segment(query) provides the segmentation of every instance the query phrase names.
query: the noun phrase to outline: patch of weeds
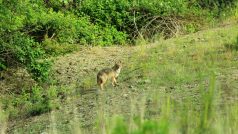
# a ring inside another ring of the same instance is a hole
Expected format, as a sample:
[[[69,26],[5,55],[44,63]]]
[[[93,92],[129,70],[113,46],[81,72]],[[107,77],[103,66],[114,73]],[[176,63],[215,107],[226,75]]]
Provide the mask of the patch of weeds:
[[[116,120],[116,124],[112,132],[112,134],[128,134],[128,125],[126,125],[123,119],[124,118],[119,118],[119,116]]]
[[[45,60],[43,61],[35,61],[30,64],[28,68],[32,74],[33,79],[39,82],[47,82],[45,81],[49,80],[49,74],[51,70],[51,68],[52,62],[50,61]]]
[[[57,41],[46,38],[42,43],[45,51],[46,53],[46,54],[55,56],[69,53],[75,51],[79,50],[79,46],[74,44],[70,44],[62,43],[64,44],[59,44]]]
[[[2,111],[2,106],[0,101],[0,133],[5,133],[5,131],[7,128],[7,123],[8,115],[3,109]]]
[[[29,90],[23,89],[21,93],[9,96],[7,100],[3,98],[3,109],[7,110],[9,113],[9,117],[10,119],[27,116],[33,116],[48,112],[54,109],[58,109],[59,107],[59,103],[58,99],[61,99],[67,95],[68,94],[65,88],[59,88],[52,86],[46,89],[45,89],[38,85],[34,86]]]
[[[197,32],[199,28],[197,28],[199,27],[195,24],[190,23],[184,26],[184,28],[185,32],[189,33],[193,33]]]
[[[216,83],[215,84],[216,79],[214,74],[211,75],[209,86],[207,90],[202,89],[201,92],[201,106],[202,108],[200,114],[200,118],[198,130],[199,131],[202,133],[204,132],[208,132],[212,130],[211,125],[212,122],[214,118],[213,117],[215,116],[214,111],[215,106],[214,108],[215,99],[216,99],[215,97]]]
[[[225,43],[224,46],[229,50],[233,50],[238,51],[238,37],[237,35],[236,41],[233,43]]]
[[[59,104],[56,99],[57,99],[59,91],[58,90],[56,87],[51,87],[46,90],[48,91],[44,91],[44,89],[40,87],[33,87],[32,91],[30,96],[31,96],[29,100],[30,102],[28,106],[29,108],[28,114],[29,112],[30,116],[39,115],[43,113],[51,111],[51,110],[59,108]]]
[[[79,85],[80,88],[85,89],[89,89],[93,88],[94,84],[95,86],[96,79],[93,77],[87,77],[82,80],[82,81]]]

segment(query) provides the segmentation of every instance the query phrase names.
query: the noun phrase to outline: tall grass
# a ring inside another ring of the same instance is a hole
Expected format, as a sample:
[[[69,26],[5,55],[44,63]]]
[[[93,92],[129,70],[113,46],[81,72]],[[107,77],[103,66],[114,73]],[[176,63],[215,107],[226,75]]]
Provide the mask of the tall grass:
[[[101,97],[102,101],[98,106],[97,113],[96,122],[96,133],[105,134],[173,134],[177,133],[200,134],[225,134],[235,134],[238,129],[238,121],[237,117],[238,109],[236,103],[232,104],[225,104],[221,107],[217,103],[221,101],[219,88],[219,84],[216,77],[214,73],[211,73],[208,86],[201,85],[197,87],[200,92],[201,96],[199,97],[200,103],[199,105],[194,105],[193,101],[188,97],[182,101],[176,100],[173,95],[167,94],[158,94],[162,91],[155,91],[151,100],[150,100],[153,106],[153,110],[160,111],[156,116],[150,117],[146,117],[148,113],[148,98],[141,99],[141,105],[137,106],[136,101],[132,98],[131,104],[128,104],[131,110],[130,111],[129,117],[124,116],[116,113],[116,112],[111,115],[105,111],[106,107],[105,103],[108,96],[104,94],[100,94],[99,97]],[[79,134],[87,133],[92,131],[82,131],[86,128],[82,128],[81,123],[82,123],[77,116],[77,107],[72,107],[73,111],[74,117],[70,124],[70,133]],[[59,123],[55,114],[52,112],[50,116],[51,123],[50,126],[49,133],[55,134],[56,133],[63,133],[59,127],[56,127],[57,123]],[[114,106],[111,107],[115,108]]]
[[[2,109],[1,102],[0,105],[0,134],[5,134],[7,127],[7,115],[5,111],[3,110]]]
[[[143,120],[136,118],[134,118],[133,122],[129,122],[125,121],[122,117],[117,117],[116,124],[115,128],[107,128],[112,130],[113,134],[170,134],[179,133],[200,134],[204,134],[209,133],[220,134],[224,133],[228,134],[232,134],[236,133],[238,129],[237,125],[238,125],[237,119],[234,115],[238,112],[235,104],[228,106],[224,109],[219,107],[219,105],[215,104],[220,98],[216,96],[219,94],[216,84],[217,85],[215,76],[214,74],[210,76],[209,84],[209,88],[201,88],[201,103],[199,107],[193,104],[189,100],[182,102],[178,102],[174,101],[172,96],[167,96],[159,101],[165,102],[161,106],[156,108],[162,112],[159,114],[157,119],[147,119]],[[132,130],[127,127],[132,125],[132,124],[136,125]]]

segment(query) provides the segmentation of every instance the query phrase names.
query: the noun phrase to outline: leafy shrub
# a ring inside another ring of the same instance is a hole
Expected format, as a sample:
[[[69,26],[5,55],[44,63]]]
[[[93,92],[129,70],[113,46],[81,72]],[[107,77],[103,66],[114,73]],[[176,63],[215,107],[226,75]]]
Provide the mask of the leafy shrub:
[[[167,1],[168,0],[156,1],[157,0],[147,1],[143,0],[137,1],[129,1],[125,0],[117,1],[112,1],[102,0],[96,1],[90,0],[86,0],[82,2],[80,8],[76,10],[79,15],[85,14],[89,16],[92,22],[98,24],[102,26],[106,26],[110,25],[118,30],[123,32],[129,35],[129,39],[132,40],[136,39],[140,32],[145,38],[150,38],[159,33],[166,30],[163,29],[168,29],[168,25],[173,25],[170,27],[174,27],[173,23],[166,19],[169,16],[174,16],[175,19],[177,15],[178,16],[185,14],[188,10],[186,0],[182,0],[178,1],[171,0]],[[169,34],[174,31],[167,31]],[[175,29],[170,28],[173,30]],[[165,24],[160,24],[163,23]]]
[[[48,78],[50,70],[51,65],[51,61],[46,61],[47,60],[43,61],[37,61],[31,62],[29,66],[28,65],[29,70],[33,75],[33,79],[34,79],[40,82],[46,82],[44,81],[48,80]]]
[[[12,12],[12,10],[10,9],[15,8],[12,6],[15,6],[19,8],[17,9],[21,9],[18,3],[18,1],[14,0],[13,0],[10,2],[4,1],[0,2],[0,34],[4,33],[5,32],[13,31],[17,30],[22,27],[23,27],[23,24],[24,16],[19,16],[21,15],[16,14],[16,12]]]
[[[60,12],[55,12],[52,10],[47,11],[49,12],[39,11],[30,10],[28,14],[29,19],[26,19],[26,23],[24,31],[32,31],[27,33],[30,34],[28,35],[35,37],[36,41],[41,42],[48,38],[53,39],[60,43],[70,43],[89,44],[96,45],[107,44],[112,44],[117,43],[122,44],[124,43],[126,38],[118,38],[119,35],[121,37],[122,33],[114,29],[112,29],[113,33],[106,29],[111,29],[111,27],[103,27],[90,23],[89,19],[86,17],[77,17],[72,14],[69,14],[65,15],[64,13]],[[105,38],[109,36],[112,36],[112,38]],[[30,19],[30,18],[34,18],[35,19]],[[123,39],[122,41],[119,39]],[[98,40],[100,43],[98,44]]]
[[[1,69],[8,67],[21,65],[19,66],[25,66],[31,71],[35,79],[40,81],[41,77],[39,72],[40,71],[36,69],[36,66],[41,66],[44,64],[48,64],[43,61],[41,63],[37,62],[37,60],[44,57],[44,51],[39,43],[35,42],[36,41],[32,37],[28,36],[26,31],[23,30],[25,26],[24,26],[26,23],[26,19],[32,20],[36,20],[31,18],[30,19],[30,15],[25,15],[31,10],[36,7],[36,4],[32,4],[32,6],[28,6],[31,4],[27,2],[25,3],[20,3],[17,1],[13,0],[10,2],[2,1],[0,12],[1,14],[1,24],[0,22],[1,27],[0,36],[2,37],[0,40],[0,48],[1,46],[0,55],[1,55],[0,59],[1,63],[0,64]],[[42,71],[42,77],[44,80],[47,76]],[[44,71],[49,70],[50,66],[45,67]],[[14,10],[17,9],[16,11]],[[38,72],[35,71],[37,70]]]
[[[26,35],[19,33],[15,33],[17,34],[14,34],[8,43],[11,44],[13,56],[17,59],[20,63],[25,64],[29,63],[35,60],[36,59],[42,57],[40,56],[44,54],[44,52],[40,47],[38,43],[34,42],[34,40],[29,37],[25,36]]]
[[[53,10],[49,10],[48,12],[43,11],[46,10],[43,8],[42,10],[41,8],[36,10],[34,9],[29,10],[28,9],[27,14],[23,14],[26,16],[25,25],[24,29],[22,30],[24,31],[34,38],[37,42],[42,42],[46,37],[53,38],[57,39],[59,42],[65,42],[74,43],[74,40],[76,36],[75,34],[74,25],[76,21],[75,17],[74,17],[70,15],[65,16],[63,13],[59,12],[54,12]]]
[[[2,44],[1,46],[2,50],[1,53],[3,56],[2,55],[1,59],[2,69],[6,66],[11,66],[16,64],[20,64],[26,66],[31,73],[33,74],[33,78],[36,80],[41,81],[45,81],[48,77],[48,75],[50,67],[50,62],[45,60],[43,60],[40,62],[36,60],[40,59],[44,55],[44,51],[41,47],[39,43],[35,42],[34,40],[27,36],[18,32],[16,32],[2,40]]]
[[[29,101],[28,106],[27,106],[29,111],[28,111],[30,115],[38,115],[42,113],[44,113],[50,111],[51,111],[52,107],[50,105],[50,97],[49,99],[50,95],[49,97],[43,93],[44,91],[44,89],[40,87],[33,87],[31,93],[29,94],[29,98],[26,99]]]
[[[57,88],[53,86],[49,87],[50,88],[45,89],[41,87],[36,85],[37,86],[33,86],[32,89],[24,90],[19,94],[17,95],[9,96],[8,99],[4,98],[2,98],[3,102],[3,108],[8,111],[9,111],[10,117],[11,118],[19,117],[24,116],[32,116],[37,115],[50,111],[54,109],[59,108],[59,104],[57,100],[58,98],[61,99],[63,94],[64,96],[68,94],[68,90],[62,87],[63,88]]]
[[[113,26],[116,27],[117,30],[123,31],[127,29],[128,28],[128,24],[130,17],[129,13],[128,11],[130,6],[131,6],[129,2],[125,0],[117,1],[112,1],[102,0],[96,1],[90,0],[86,0],[82,2],[82,5],[78,12],[82,12],[87,15],[91,17],[89,18],[95,23],[97,23],[103,26],[107,26],[108,24]]]

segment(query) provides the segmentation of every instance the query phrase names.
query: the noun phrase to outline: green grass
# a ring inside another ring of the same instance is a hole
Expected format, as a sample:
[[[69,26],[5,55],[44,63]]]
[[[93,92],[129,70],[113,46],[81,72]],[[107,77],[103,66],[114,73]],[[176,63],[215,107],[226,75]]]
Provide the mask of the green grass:
[[[157,43],[151,46],[137,46],[138,50],[132,57],[123,60],[124,66],[122,73],[119,78],[121,88],[112,89],[109,85],[107,90],[97,94],[98,98],[87,94],[83,96],[74,95],[69,98],[69,102],[62,106],[65,113],[54,111],[51,114],[40,116],[42,123],[34,121],[31,125],[23,128],[15,128],[14,132],[21,133],[28,132],[35,133],[39,132],[60,133],[93,133],[91,132],[114,134],[172,134],[177,133],[200,134],[235,134],[238,130],[238,106],[237,108],[238,100],[238,81],[238,66],[237,62],[238,50],[227,48],[226,43],[236,45],[236,41],[238,33],[238,25],[223,27],[200,32],[167,40],[161,40]],[[90,110],[85,112],[88,117],[91,111],[94,115],[85,119],[89,119],[93,118],[95,123],[91,126],[86,123],[81,121],[77,109],[88,105]],[[83,78],[78,86],[81,88],[89,89],[93,88],[94,75],[88,75]],[[122,106],[118,102],[110,101],[110,96],[117,93],[127,93],[132,96],[116,96],[122,100],[126,100]],[[81,105],[78,103],[79,97],[84,97],[88,100]],[[90,107],[92,103],[87,103],[91,101],[96,101],[96,106]],[[122,111],[123,106],[129,109],[129,111]],[[115,111],[111,113],[106,110]]]
[[[236,40],[238,33],[236,30],[238,26],[221,29],[210,30],[205,32],[200,32],[195,34],[159,42],[157,46],[150,49],[142,48],[135,57],[132,62],[133,66],[128,69],[132,70],[139,66],[140,69],[130,75],[134,76],[135,78],[131,78],[131,83],[137,82],[136,86],[142,90],[148,88],[149,92],[147,98],[152,106],[142,110],[145,117],[149,117],[147,118],[139,119],[139,123],[135,120],[131,122],[119,120],[112,132],[118,134],[132,133],[133,134],[156,134],[179,133],[228,133],[232,134],[238,131],[238,118],[234,115],[238,114],[237,101],[237,91],[238,87],[237,76],[237,67],[238,69],[237,59],[238,53],[236,49],[231,50],[226,48],[225,44],[230,43],[236,45]],[[129,123],[135,124],[136,127],[130,128],[131,125],[126,125]],[[160,111],[157,115],[153,116],[149,114]],[[127,62],[131,65],[131,60]],[[127,73],[122,76],[127,77]],[[142,83],[138,82],[141,78]],[[152,82],[145,83],[149,80]],[[162,86],[165,90],[161,90]]]

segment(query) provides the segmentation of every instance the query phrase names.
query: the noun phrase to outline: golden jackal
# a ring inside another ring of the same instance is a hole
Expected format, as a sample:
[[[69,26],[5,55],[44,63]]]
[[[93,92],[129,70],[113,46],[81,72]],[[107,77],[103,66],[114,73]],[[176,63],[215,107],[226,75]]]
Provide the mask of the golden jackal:
[[[103,87],[107,80],[107,79],[111,79],[112,81],[112,85],[115,86],[117,85],[116,78],[118,77],[122,67],[122,65],[121,61],[117,61],[119,62],[116,62],[114,66],[111,68],[106,68],[99,71],[97,75],[97,83],[100,87],[102,91],[104,89]]]

